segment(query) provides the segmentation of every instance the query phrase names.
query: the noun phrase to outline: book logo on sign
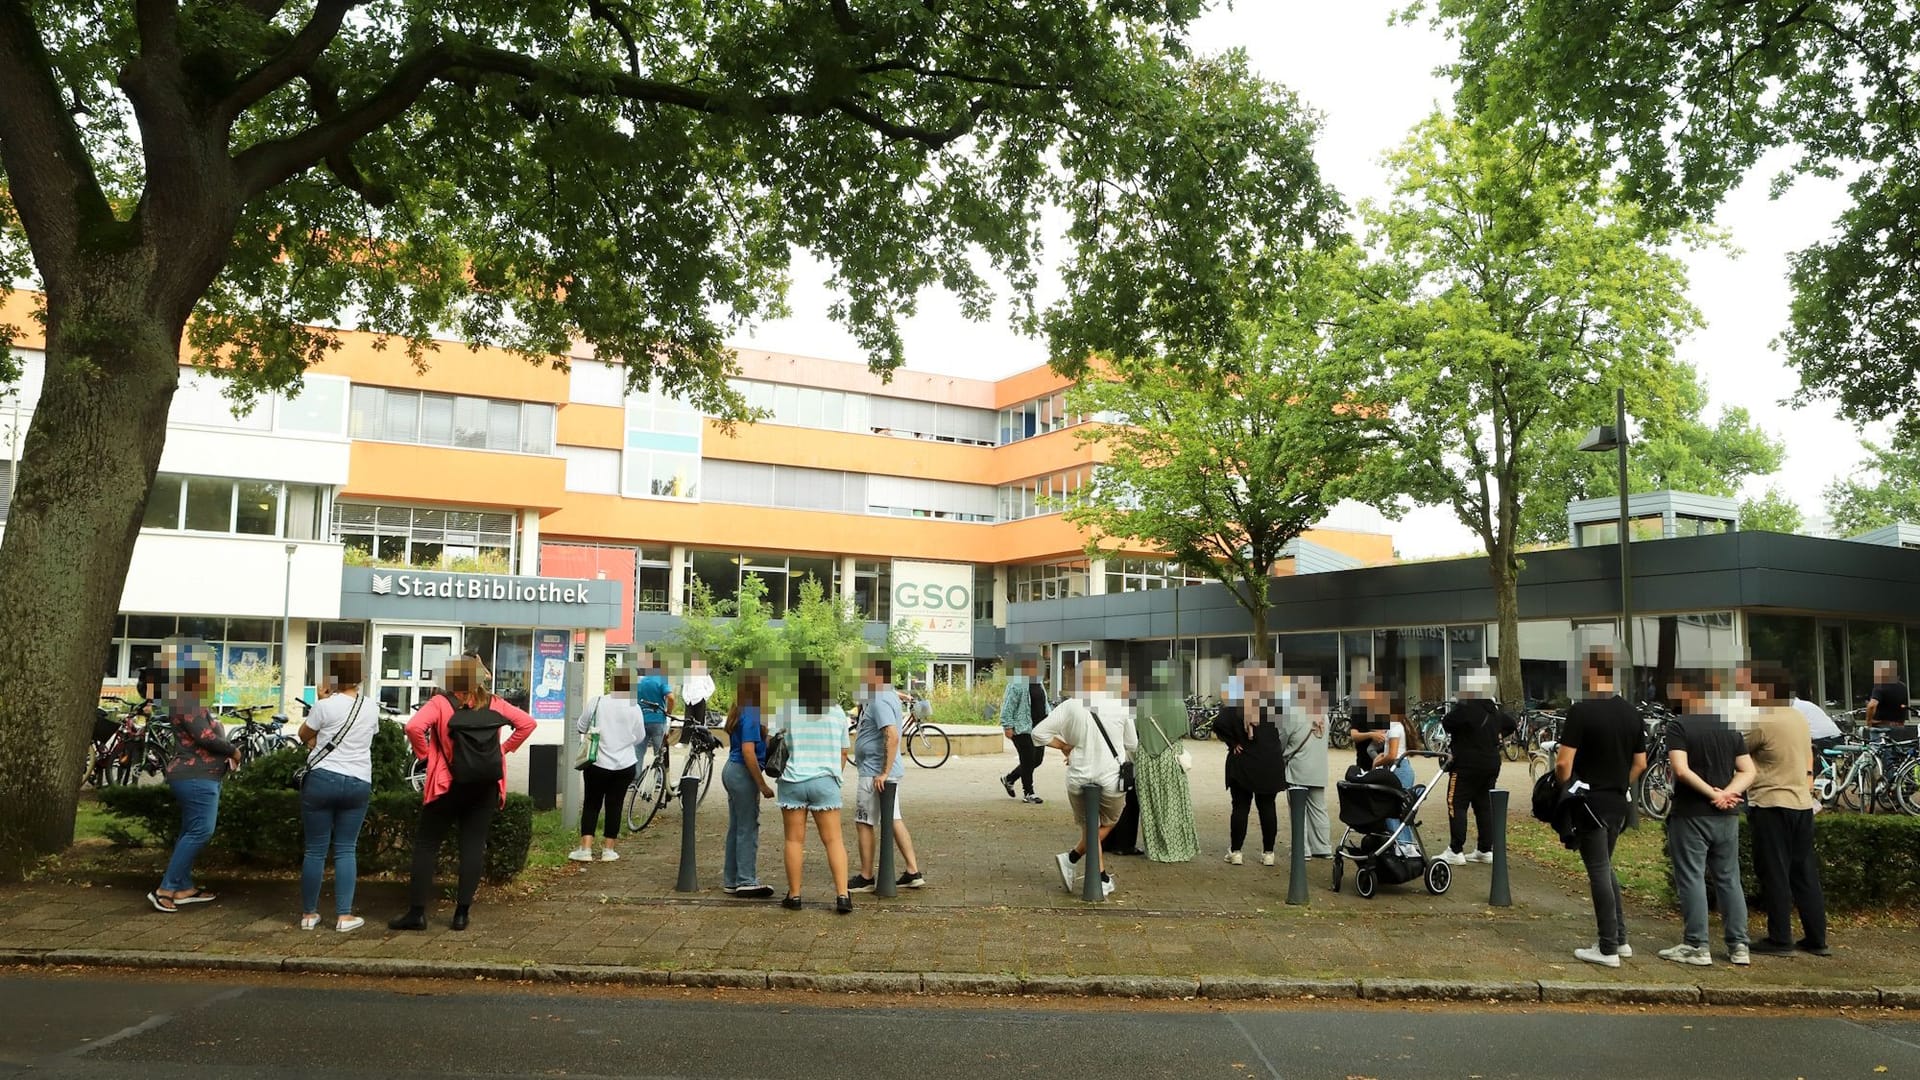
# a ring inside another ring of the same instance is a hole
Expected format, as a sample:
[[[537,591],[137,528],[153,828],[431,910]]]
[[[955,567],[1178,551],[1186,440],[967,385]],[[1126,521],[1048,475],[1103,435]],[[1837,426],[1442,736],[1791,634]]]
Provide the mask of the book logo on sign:
[[[370,584],[370,592],[376,595],[388,595],[392,592],[394,578],[393,574],[372,574]]]

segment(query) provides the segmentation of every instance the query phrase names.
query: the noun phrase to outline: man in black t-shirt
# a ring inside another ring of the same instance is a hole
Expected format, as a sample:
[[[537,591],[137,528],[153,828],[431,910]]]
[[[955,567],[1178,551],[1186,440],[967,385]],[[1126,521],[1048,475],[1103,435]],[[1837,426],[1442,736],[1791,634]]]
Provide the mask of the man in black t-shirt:
[[[1661,950],[1662,958],[1699,967],[1712,964],[1708,941],[1707,885],[1711,881],[1722,917],[1724,936],[1733,965],[1744,966],[1749,962],[1747,914],[1739,866],[1739,824],[1746,791],[1756,777],[1756,769],[1741,734],[1708,710],[1708,676],[1702,671],[1676,672],[1671,695],[1681,703],[1682,715],[1667,726],[1667,743],[1675,787],[1666,828],[1675,884],[1685,924],[1683,944]]]
[[[1554,774],[1563,787],[1577,780],[1586,787],[1587,806],[1593,811],[1588,824],[1575,829],[1577,846],[1587,870],[1598,936],[1593,946],[1575,950],[1575,956],[1582,961],[1615,968],[1633,952],[1627,942],[1620,883],[1611,861],[1618,838],[1627,823],[1630,787],[1646,769],[1646,732],[1633,707],[1614,693],[1613,653],[1605,648],[1590,651],[1584,660],[1585,699],[1570,708],[1557,753]]]
[[[1874,687],[1867,705],[1866,716],[1867,722],[1871,727],[1897,728],[1907,726],[1910,714],[1910,701],[1908,689],[1898,678],[1898,665],[1893,661],[1882,660],[1874,662]]]

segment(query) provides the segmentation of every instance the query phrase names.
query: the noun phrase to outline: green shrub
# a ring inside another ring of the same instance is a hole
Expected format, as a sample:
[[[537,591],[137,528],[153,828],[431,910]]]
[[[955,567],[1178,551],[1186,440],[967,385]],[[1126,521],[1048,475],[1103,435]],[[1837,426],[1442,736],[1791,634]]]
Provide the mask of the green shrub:
[[[1906,816],[1821,813],[1816,817],[1815,846],[1825,904],[1830,912],[1875,911],[1894,905],[1910,905],[1920,898],[1920,818]],[[1757,900],[1760,893],[1753,871],[1751,828],[1748,822],[1741,831],[1742,863],[1746,893]]]
[[[376,732],[371,748],[372,758],[372,784],[375,792],[408,791],[407,775],[415,756],[405,736],[403,722],[383,721]]]
[[[299,793],[283,787],[265,787],[242,782],[243,773],[223,787],[216,828],[208,849],[213,855],[245,864],[297,869],[304,850],[304,835],[299,816]],[[409,790],[375,792],[356,849],[361,874],[405,872],[411,865],[413,840],[420,808],[420,797]],[[511,880],[526,867],[533,836],[533,803],[527,795],[509,794],[504,808],[494,817],[489,830],[484,878],[495,883]],[[143,830],[164,845],[170,845],[179,833],[178,808],[169,789],[160,785],[108,787],[98,794],[110,817]],[[457,869],[457,846],[450,836],[441,853],[440,877],[450,882]]]

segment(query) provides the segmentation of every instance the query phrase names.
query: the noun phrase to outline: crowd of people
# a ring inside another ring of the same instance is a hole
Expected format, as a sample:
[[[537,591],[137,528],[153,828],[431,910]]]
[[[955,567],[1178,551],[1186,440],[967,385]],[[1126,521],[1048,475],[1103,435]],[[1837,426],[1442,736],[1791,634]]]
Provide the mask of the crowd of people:
[[[1744,966],[1757,954],[1829,953],[1817,858],[1812,778],[1820,741],[1840,734],[1776,664],[1745,664],[1730,672],[1677,671],[1667,692],[1680,714],[1662,733],[1675,785],[1666,838],[1683,924],[1682,941],[1658,954],[1680,964],[1710,965],[1708,894],[1712,890],[1729,961]],[[875,655],[862,663],[850,719],[822,666],[799,664],[787,702],[773,708],[766,671],[739,672],[726,721],[724,891],[737,899],[772,899],[776,888],[759,877],[761,803],[776,801],[782,822],[783,907],[802,908],[808,819],[824,848],[834,910],[852,912],[852,894],[876,890],[881,829],[889,829],[902,867],[898,888],[927,884],[902,808],[904,704],[888,659]],[[998,779],[1008,797],[1043,805],[1035,783],[1050,750],[1059,752],[1074,843],[1053,858],[1063,888],[1078,893],[1093,873],[1107,896],[1117,887],[1108,854],[1140,854],[1135,766],[1142,726],[1126,676],[1090,659],[1076,666],[1072,688],[1054,700],[1030,657],[1016,661],[998,714],[1017,764]],[[407,910],[387,923],[395,931],[425,929],[441,848],[456,836],[458,876],[451,928],[467,929],[484,861],[488,826],[506,797],[505,759],[535,732],[531,716],[491,693],[486,666],[471,652],[447,664],[441,687],[404,724],[411,751],[425,766]],[[1223,784],[1230,801],[1225,861],[1241,866],[1256,813],[1262,864],[1276,863],[1279,793],[1304,788],[1306,858],[1336,858],[1327,798],[1331,696],[1316,678],[1243,663],[1228,681],[1214,731],[1225,748]],[[1588,870],[1596,940],[1574,951],[1579,960],[1612,968],[1633,955],[1614,857],[1620,835],[1636,823],[1632,791],[1648,764],[1648,727],[1633,705],[1615,693],[1612,653],[1597,648],[1582,659],[1583,698],[1569,709],[1552,771],[1550,822]],[[334,929],[345,932],[365,925],[354,909],[357,840],[370,804],[377,711],[361,698],[362,657],[348,650],[322,656],[321,696],[297,732],[309,753],[298,784],[304,841],[299,927],[317,929],[327,860],[334,864]],[[651,754],[664,754],[669,716],[704,714],[718,687],[697,662],[677,689],[650,655],[637,671],[613,672],[607,692],[584,701],[577,717],[584,793],[575,862],[615,861],[626,794]],[[210,656],[185,647],[167,650],[164,712],[175,739],[166,775],[182,824],[163,878],[146,900],[163,914],[216,899],[194,881],[193,866],[216,826],[222,781],[241,760],[205,704],[212,675]],[[1484,669],[1466,674],[1443,720],[1448,846],[1436,857],[1454,866],[1492,862],[1491,796],[1515,718],[1497,704],[1495,679]],[[1347,779],[1414,788],[1419,736],[1394,695],[1364,677],[1347,703],[1355,754]],[[1751,939],[1739,863],[1741,819],[1753,830],[1753,862],[1765,903],[1765,937]],[[1882,669],[1869,720],[1904,725],[1910,704],[1893,671]],[[842,835],[843,775],[853,765],[856,874]],[[1404,858],[1421,854],[1411,830],[1390,818],[1384,832]],[[1090,851],[1083,825],[1096,818],[1099,844]]]

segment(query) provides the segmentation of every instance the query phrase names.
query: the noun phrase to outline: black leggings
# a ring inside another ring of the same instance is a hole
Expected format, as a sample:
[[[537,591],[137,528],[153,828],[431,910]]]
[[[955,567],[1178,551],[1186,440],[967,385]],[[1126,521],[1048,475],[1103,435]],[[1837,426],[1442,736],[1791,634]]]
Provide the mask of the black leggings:
[[[1038,746],[1034,743],[1030,733],[1016,733],[1010,737],[1016,748],[1019,763],[1014,771],[1006,778],[1010,780],[1017,778],[1020,782],[1025,796],[1034,794],[1033,778],[1035,773],[1044,760],[1045,748]]]
[[[604,837],[610,840],[618,838],[624,796],[636,776],[637,764],[617,770],[609,770],[590,764],[583,769],[584,795],[579,835],[592,836],[604,805]]]
[[[1449,775],[1450,839],[1451,851],[1464,854],[1467,834],[1467,815],[1470,807],[1478,826],[1479,851],[1491,851],[1490,821],[1492,816],[1490,792],[1497,782],[1498,773],[1473,770],[1454,770]]]
[[[472,904],[482,874],[488,830],[501,801],[498,782],[486,781],[474,783],[453,783],[444,794],[422,806],[417,827],[411,882],[411,905],[421,908],[429,907],[434,897],[434,877],[441,849],[448,833],[457,825],[459,840],[459,880],[458,903],[463,906]]]
[[[1276,802],[1277,792],[1257,793],[1248,788],[1237,785],[1229,785],[1232,802],[1232,811],[1230,821],[1230,851],[1241,851],[1247,833],[1250,806],[1257,804],[1260,819],[1264,853],[1274,851],[1278,824]]]

